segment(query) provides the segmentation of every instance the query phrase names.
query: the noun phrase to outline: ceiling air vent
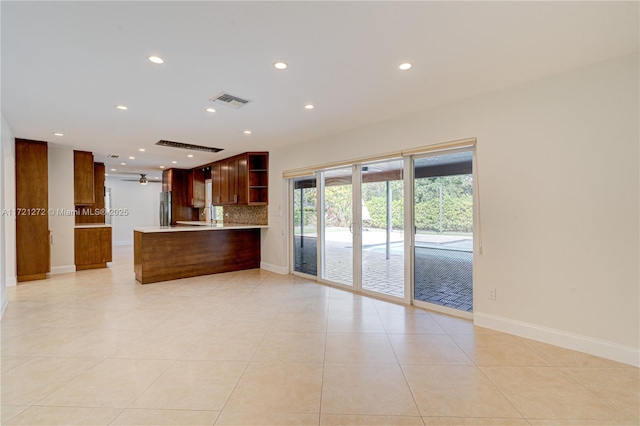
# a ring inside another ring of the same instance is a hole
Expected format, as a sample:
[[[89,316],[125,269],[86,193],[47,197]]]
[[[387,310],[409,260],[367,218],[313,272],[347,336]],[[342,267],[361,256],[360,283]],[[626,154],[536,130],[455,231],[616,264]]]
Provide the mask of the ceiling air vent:
[[[110,154],[106,157],[110,158],[115,159],[119,158],[119,155],[114,154]]]
[[[165,140],[161,140],[156,143],[156,145],[177,148],[191,150],[195,150],[216,153],[221,151],[224,149],[219,148],[203,146],[171,141]]]
[[[209,100],[217,104],[222,104],[230,107],[236,109],[238,109],[253,101],[235,96],[225,92],[221,92]]]

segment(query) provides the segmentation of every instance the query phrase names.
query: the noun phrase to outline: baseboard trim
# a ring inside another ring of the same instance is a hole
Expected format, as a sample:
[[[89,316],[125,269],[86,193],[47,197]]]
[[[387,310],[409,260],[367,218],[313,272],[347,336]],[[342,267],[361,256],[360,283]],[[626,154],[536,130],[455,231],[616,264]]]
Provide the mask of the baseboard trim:
[[[412,305],[419,307],[423,309],[429,310],[460,318],[472,320],[474,319],[474,315],[472,312],[468,312],[439,305],[422,301],[414,300]]]
[[[11,277],[7,276],[6,279],[6,285],[7,287],[16,286],[17,284],[17,277],[13,276]]]
[[[601,357],[640,368],[640,350],[636,348],[558,330],[487,314],[474,313],[474,324],[480,326],[496,330],[569,349]]]
[[[64,265],[66,266],[62,266],[52,267],[50,272],[46,275],[55,275],[60,274],[71,273],[76,272],[76,269],[75,265]]]
[[[260,268],[270,272],[272,272],[283,275],[287,275],[289,272],[289,270],[287,266],[283,266],[275,265],[269,263],[263,262],[260,263]]]
[[[133,241],[130,241],[126,240],[124,241],[113,241],[113,246],[131,246],[133,245]]]

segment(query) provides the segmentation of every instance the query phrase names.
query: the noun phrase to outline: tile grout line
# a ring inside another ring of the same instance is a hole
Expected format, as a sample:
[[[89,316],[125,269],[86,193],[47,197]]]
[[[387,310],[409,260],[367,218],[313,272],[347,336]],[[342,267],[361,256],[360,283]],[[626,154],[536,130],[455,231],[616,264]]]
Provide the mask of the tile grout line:
[[[263,335],[250,358],[244,368],[236,383],[230,393],[222,407],[219,414],[214,423],[214,425],[216,424],[222,415],[229,401],[233,395],[238,385],[241,381],[249,366],[252,363],[255,356],[267,335],[273,326],[273,320],[272,322],[267,330]],[[280,313],[280,308],[278,308],[278,313]]]

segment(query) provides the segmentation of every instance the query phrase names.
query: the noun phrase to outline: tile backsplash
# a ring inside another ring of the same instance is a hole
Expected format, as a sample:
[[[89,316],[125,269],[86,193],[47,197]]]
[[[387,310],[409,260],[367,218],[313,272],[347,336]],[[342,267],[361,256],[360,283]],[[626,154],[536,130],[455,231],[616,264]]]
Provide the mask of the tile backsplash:
[[[268,225],[268,206],[264,205],[262,206],[223,206],[223,221],[226,223],[260,225]]]

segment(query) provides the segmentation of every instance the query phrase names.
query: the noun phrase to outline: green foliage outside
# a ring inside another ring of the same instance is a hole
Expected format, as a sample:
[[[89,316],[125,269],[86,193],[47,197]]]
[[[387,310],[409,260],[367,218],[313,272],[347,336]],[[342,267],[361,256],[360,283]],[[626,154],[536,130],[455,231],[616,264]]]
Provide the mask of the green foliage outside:
[[[470,175],[452,176],[416,179],[414,191],[415,197],[415,225],[418,231],[433,232],[472,232],[473,210],[472,179]],[[325,187],[325,219],[327,227],[349,227],[352,220],[352,189],[350,185],[336,185]],[[363,200],[371,219],[364,222],[365,227],[386,229],[386,219],[387,187],[385,182],[363,183],[362,190]],[[392,228],[397,229],[404,229],[404,214],[403,181],[390,181],[390,187],[392,194]],[[316,224],[316,188],[303,189],[304,221],[306,226]],[[300,226],[300,190],[296,190],[294,198],[294,225]],[[442,225],[440,219],[441,198],[442,200]]]
[[[316,205],[317,193],[316,188],[306,188],[302,189],[294,190],[294,196],[293,200],[294,204],[294,214],[293,219],[294,223],[294,227],[300,227],[301,217],[303,217],[305,227],[310,226],[315,226],[317,222],[316,211]],[[301,215],[300,208],[302,204],[304,206],[303,215]]]
[[[470,175],[451,176],[416,179],[414,188],[415,202],[415,225],[419,231],[434,232],[472,232],[473,216],[473,205],[472,180]],[[363,199],[372,220],[364,222],[366,226],[373,228],[387,228],[387,210],[386,181],[363,184]],[[392,196],[392,229],[404,229],[403,181],[392,181],[390,185]],[[440,227],[440,191],[442,187],[442,231]]]
[[[325,188],[325,223],[327,227],[349,227],[352,222],[352,189],[351,185],[334,185]]]

